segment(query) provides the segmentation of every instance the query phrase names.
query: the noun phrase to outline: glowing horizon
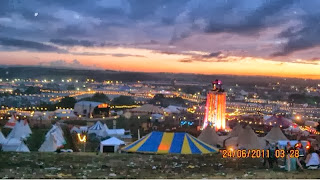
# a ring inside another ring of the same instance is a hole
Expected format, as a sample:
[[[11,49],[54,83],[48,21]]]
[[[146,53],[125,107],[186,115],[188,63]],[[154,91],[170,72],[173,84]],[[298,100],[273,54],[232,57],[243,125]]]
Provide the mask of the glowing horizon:
[[[23,51],[15,52],[0,52],[0,59],[10,59],[7,63],[3,63],[3,65],[24,65],[52,67],[59,67],[86,69],[104,69],[120,71],[145,72],[156,72],[179,73],[204,74],[206,75],[215,74],[249,76],[269,76],[289,78],[320,79],[320,65],[300,63],[282,62],[261,58],[230,56],[224,57],[225,62],[214,62],[220,59],[212,59],[212,62],[203,62],[199,61],[189,62],[181,62],[181,60],[194,58],[192,55],[163,54],[163,53],[145,49],[122,48],[117,50],[111,49],[86,49],[85,52],[98,54],[106,51],[120,54],[124,52],[128,52],[138,54],[135,56],[117,57],[110,55],[96,55],[92,56],[86,55],[60,54],[52,52],[53,53],[44,53]],[[72,53],[82,53],[79,51],[75,51]],[[76,59],[77,64],[73,64]]]

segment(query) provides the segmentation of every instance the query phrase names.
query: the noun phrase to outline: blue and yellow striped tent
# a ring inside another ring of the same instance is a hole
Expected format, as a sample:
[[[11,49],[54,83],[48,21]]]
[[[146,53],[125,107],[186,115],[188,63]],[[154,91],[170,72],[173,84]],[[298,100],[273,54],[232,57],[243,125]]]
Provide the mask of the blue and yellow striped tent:
[[[219,150],[218,148],[214,147],[203,142],[187,133],[181,132],[159,132],[155,131],[151,133],[127,146],[121,149],[126,152],[148,153],[159,154],[202,154],[218,152]]]

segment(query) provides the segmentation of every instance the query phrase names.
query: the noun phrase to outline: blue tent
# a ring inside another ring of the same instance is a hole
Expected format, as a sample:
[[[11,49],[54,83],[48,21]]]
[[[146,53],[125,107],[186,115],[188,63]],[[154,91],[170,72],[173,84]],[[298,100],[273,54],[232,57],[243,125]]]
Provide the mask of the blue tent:
[[[121,150],[128,152],[148,153],[161,154],[202,154],[218,152],[219,150],[218,148],[214,147],[203,142],[187,133],[181,132],[159,132],[155,131],[125,147]]]

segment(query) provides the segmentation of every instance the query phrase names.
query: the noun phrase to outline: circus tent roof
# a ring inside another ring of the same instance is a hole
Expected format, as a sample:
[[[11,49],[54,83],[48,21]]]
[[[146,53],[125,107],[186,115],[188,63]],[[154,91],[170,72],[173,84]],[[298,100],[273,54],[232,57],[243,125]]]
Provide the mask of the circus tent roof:
[[[265,119],[265,124],[268,125],[270,125],[275,126],[275,125],[284,127],[288,127],[293,124],[292,120],[286,118],[282,116],[273,115],[273,116],[266,120]]]
[[[217,152],[218,149],[201,141],[198,139],[186,133],[182,132],[160,132],[154,131],[137,141],[121,149],[127,152],[149,153],[158,154],[201,154]]]
[[[96,134],[96,135],[101,137],[105,137],[107,136],[106,127],[99,121],[98,120],[95,124],[88,129],[88,134]]]

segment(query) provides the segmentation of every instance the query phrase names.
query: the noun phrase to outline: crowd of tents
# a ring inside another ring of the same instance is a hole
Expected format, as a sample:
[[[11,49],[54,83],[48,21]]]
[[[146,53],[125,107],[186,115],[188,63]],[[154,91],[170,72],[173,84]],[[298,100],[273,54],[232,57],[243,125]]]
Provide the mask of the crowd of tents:
[[[28,147],[24,142],[32,133],[32,131],[27,120],[17,120],[13,115],[4,127],[6,128],[10,128],[11,130],[9,134],[8,134],[6,138],[0,130],[0,142],[2,151],[26,152],[30,152],[30,151]],[[56,125],[52,125],[52,128],[46,133],[44,142],[43,143],[39,149],[40,152],[52,152],[56,150],[66,144],[66,140],[65,140],[63,132],[60,126],[58,124]]]
[[[205,142],[213,146],[228,147],[235,147],[247,149],[263,149],[265,146],[267,141],[271,143],[276,143],[279,141],[288,141],[288,139],[282,131],[280,127],[278,126],[274,126],[265,136],[261,137],[259,137],[249,125],[243,127],[239,124],[237,124],[228,135],[224,136],[219,136],[214,129],[209,126],[206,127],[202,132],[198,138],[204,142]]]
[[[112,147],[111,151],[107,152],[116,152],[121,149],[121,151],[126,152],[165,154],[171,153],[176,154],[198,154],[218,152],[218,147],[226,147],[235,146],[247,149],[263,149],[265,145],[266,140],[272,143],[288,140],[282,131],[279,126],[274,126],[268,134],[263,137],[259,137],[249,125],[243,127],[238,123],[227,136],[219,136],[212,127],[208,126],[203,130],[198,138],[184,132],[160,132],[154,131],[132,143],[127,143],[122,140],[124,136],[125,129],[109,129],[106,125],[98,121],[90,127],[84,126],[79,127],[73,126],[70,131],[72,133],[82,133],[93,134],[101,139],[108,138],[100,142],[100,152],[104,152],[105,149]],[[4,127],[12,129],[6,138],[0,131],[0,141],[3,151],[30,152],[30,150],[24,142],[24,140],[30,136],[32,132],[27,121],[25,120],[16,121],[13,116]],[[54,124],[50,130],[46,133],[44,141],[38,151],[41,152],[53,152],[62,147],[66,144],[64,133],[59,124]]]

